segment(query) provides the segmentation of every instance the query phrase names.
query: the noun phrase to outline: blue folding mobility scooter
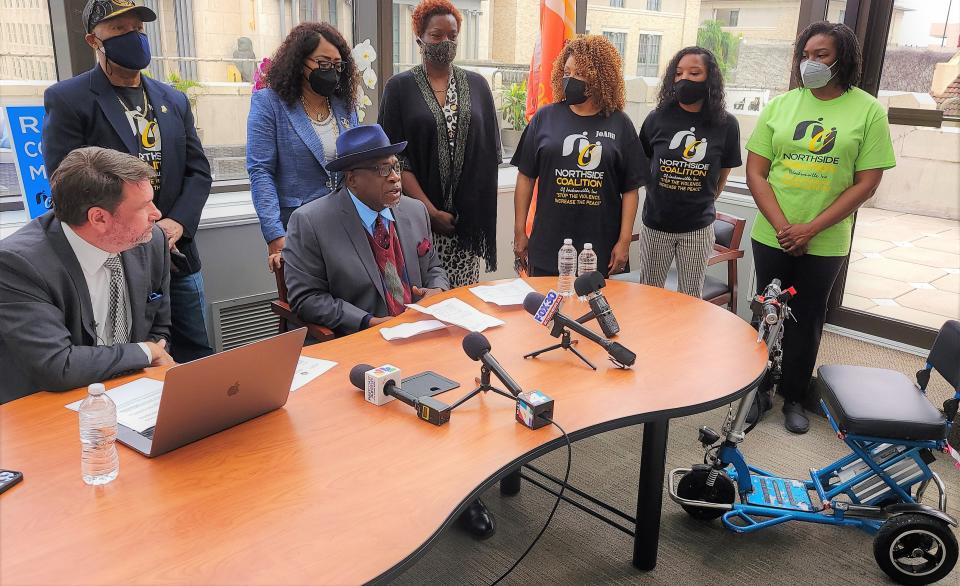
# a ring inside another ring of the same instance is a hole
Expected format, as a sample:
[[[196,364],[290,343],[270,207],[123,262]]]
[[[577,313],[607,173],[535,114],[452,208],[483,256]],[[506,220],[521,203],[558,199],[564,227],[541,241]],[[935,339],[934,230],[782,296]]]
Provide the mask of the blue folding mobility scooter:
[[[740,400],[737,411],[731,406],[720,433],[701,426],[698,439],[705,448],[704,464],[687,469],[674,469],[669,476],[669,495],[692,517],[706,521],[720,517],[727,528],[738,533],[750,533],[792,520],[859,528],[874,535],[874,557],[880,568],[898,584],[923,585],[939,581],[950,573],[958,559],[957,521],[946,513],[946,493],[942,479],[930,469],[934,451],[946,451],[960,396],[960,322],[948,321],[941,329],[923,370],[917,373],[917,385],[901,373],[884,369],[837,365],[823,366],[818,370],[821,392],[821,406],[834,430],[852,452],[826,467],[811,470],[808,480],[784,478],[747,464],[738,447],[751,428],[744,423],[758,390],[754,389]],[[761,322],[758,343],[765,339],[769,352],[768,373],[774,388],[779,381],[784,320],[792,318],[788,303],[795,291],[781,289],[780,281],[774,280],[752,305]],[[933,368],[944,377],[956,392],[941,412],[928,401],[925,391]],[[938,491],[937,508],[922,504],[923,496],[932,483]]]

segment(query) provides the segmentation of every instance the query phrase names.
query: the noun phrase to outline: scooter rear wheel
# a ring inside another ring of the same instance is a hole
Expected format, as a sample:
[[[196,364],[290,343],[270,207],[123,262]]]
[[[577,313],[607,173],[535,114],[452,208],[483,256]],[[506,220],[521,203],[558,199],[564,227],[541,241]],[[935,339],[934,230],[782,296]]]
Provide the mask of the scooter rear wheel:
[[[721,470],[712,487],[707,487],[707,481],[711,470],[709,466],[700,465],[695,467],[681,478],[677,486],[677,495],[685,499],[703,501],[722,504],[731,504],[735,501],[736,490],[733,482],[725,472]],[[708,521],[718,518],[724,514],[726,510],[700,506],[681,504],[682,508],[692,517],[699,520]]]
[[[928,515],[915,513],[907,513],[894,516],[886,521],[880,528],[874,540],[874,557],[880,568],[897,583],[912,586],[931,584],[943,578],[951,572],[958,559],[958,541],[946,522]]]

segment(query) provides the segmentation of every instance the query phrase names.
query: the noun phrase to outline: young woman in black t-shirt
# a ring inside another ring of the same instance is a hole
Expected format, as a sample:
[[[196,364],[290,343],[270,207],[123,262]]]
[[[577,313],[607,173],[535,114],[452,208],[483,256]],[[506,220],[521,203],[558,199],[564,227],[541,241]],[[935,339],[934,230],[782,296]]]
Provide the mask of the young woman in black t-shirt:
[[[725,111],[723,81],[715,57],[709,50],[699,47],[687,47],[678,52],[667,67],[661,86],[656,109],[649,114],[642,125],[639,139],[650,162],[651,175],[643,208],[640,244],[640,260],[643,283],[663,288],[670,266],[676,258],[679,291],[699,298],[702,294],[707,259],[715,241],[713,226],[716,212],[714,202],[721,192],[731,169],[741,165],[738,121]]]
[[[565,238],[571,238],[575,247],[582,250],[584,243],[591,242],[598,258],[598,270],[605,274],[622,272],[627,265],[631,236],[639,202],[638,190],[645,182],[647,165],[633,124],[624,112],[625,96],[621,60],[617,49],[602,35],[586,35],[569,42],[553,64],[551,79],[553,94],[557,102],[540,108],[524,131],[512,160],[519,170],[515,192],[514,253],[531,276],[558,275],[557,254]],[[531,235],[526,235],[526,220],[530,208],[535,181],[539,187]]]

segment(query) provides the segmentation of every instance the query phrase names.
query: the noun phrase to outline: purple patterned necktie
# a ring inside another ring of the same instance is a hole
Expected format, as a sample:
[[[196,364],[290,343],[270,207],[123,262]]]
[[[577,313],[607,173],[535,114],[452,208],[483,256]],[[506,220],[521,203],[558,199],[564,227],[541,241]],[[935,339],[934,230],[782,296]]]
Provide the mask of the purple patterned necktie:
[[[376,244],[381,248],[385,250],[388,249],[389,245],[390,236],[382,217],[379,213],[375,221],[373,231],[373,238]]]

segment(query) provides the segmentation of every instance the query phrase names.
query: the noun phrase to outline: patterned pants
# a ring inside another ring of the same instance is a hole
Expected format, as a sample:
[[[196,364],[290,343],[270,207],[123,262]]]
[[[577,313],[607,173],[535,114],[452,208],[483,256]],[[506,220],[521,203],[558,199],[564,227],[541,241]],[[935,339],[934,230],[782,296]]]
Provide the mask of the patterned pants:
[[[692,232],[678,233],[662,232],[642,225],[640,229],[640,262],[642,283],[663,288],[670,267],[676,258],[678,277],[678,291],[698,298],[702,295],[707,258],[715,243],[715,237],[713,224]]]
[[[468,285],[473,285],[479,282],[480,268],[480,258],[461,248],[456,236],[449,236],[433,232],[432,236],[433,242],[442,265],[448,276],[451,288],[455,288]]]

